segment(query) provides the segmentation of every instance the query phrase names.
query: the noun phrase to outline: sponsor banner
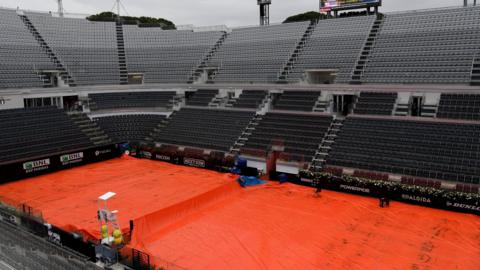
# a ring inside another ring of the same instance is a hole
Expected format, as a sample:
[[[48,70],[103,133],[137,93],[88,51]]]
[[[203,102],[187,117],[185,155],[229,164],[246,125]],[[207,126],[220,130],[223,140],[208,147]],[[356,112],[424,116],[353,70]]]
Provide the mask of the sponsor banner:
[[[449,208],[458,210],[463,211],[475,212],[478,214],[480,214],[480,205],[467,204],[463,203],[453,202],[447,201],[445,205]]]
[[[401,194],[401,199],[408,201],[425,204],[432,204],[432,199],[424,196],[419,195],[405,194]]]
[[[48,158],[46,159],[39,160],[33,161],[31,161],[23,163],[23,168],[27,174],[30,173],[41,171],[48,170],[50,165],[50,159]]]
[[[147,151],[140,151],[139,154],[141,157],[148,159],[152,159],[152,153]]]
[[[30,161],[13,163],[0,166],[0,184],[15,180],[26,178],[58,170],[104,160],[117,157],[121,154],[116,145],[111,145],[107,146],[99,147],[85,149],[81,151],[48,156]]]
[[[110,148],[106,148],[108,149],[100,149],[95,151],[95,156],[98,157],[108,154],[112,153],[112,149]]]
[[[309,183],[313,183],[313,179],[303,178],[299,179],[302,181],[300,182]]]
[[[371,193],[371,190],[368,188],[359,187],[348,185],[341,184],[339,187],[342,191],[343,190],[349,191],[362,193],[369,194]]]
[[[155,157],[156,160],[167,161],[169,162],[173,159],[169,156],[158,154],[156,154]]]
[[[205,160],[196,159],[190,158],[184,158],[183,163],[185,165],[186,165],[194,167],[205,168],[206,165]]]
[[[78,163],[82,162],[84,157],[84,153],[82,152],[77,152],[79,153],[68,154],[60,156],[60,161],[64,166],[66,165]]]

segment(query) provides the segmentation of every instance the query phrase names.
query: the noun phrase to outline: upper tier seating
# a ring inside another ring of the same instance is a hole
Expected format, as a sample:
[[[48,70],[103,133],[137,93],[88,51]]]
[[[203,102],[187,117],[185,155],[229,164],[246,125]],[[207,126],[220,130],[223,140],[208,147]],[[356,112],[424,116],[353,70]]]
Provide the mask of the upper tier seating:
[[[54,107],[45,107],[41,108],[0,110],[0,130],[2,130],[0,137],[0,163],[18,160],[35,158],[56,153],[62,153],[86,148],[95,146],[92,142],[69,117],[65,112]]]
[[[261,151],[258,153],[265,153],[273,143],[279,143],[285,147],[285,150],[281,157],[283,159],[298,161],[310,162],[319,146],[333,119],[332,116],[309,114],[267,113],[259,122],[245,144],[241,149],[242,154],[254,153],[256,149]]]
[[[284,91],[282,95],[279,98],[274,105],[274,109],[279,110],[285,110],[306,111],[311,112],[320,96],[321,92],[317,91]]]
[[[248,83],[253,82],[257,83],[276,82],[278,77],[279,73],[292,54],[296,45],[303,35],[308,26],[307,22],[266,26],[234,29],[228,36],[224,43],[210,61],[207,66],[219,67],[219,71],[215,78],[215,82],[239,82]]]
[[[94,118],[97,123],[108,135],[114,143],[131,142],[138,142],[142,141],[153,132],[154,128],[156,128],[165,117],[162,115],[149,115],[143,114],[141,115],[123,115]]]
[[[331,165],[414,176],[425,178],[480,184],[480,124],[464,124],[413,120],[379,119],[354,116],[347,118],[333,145],[333,148],[327,159],[327,164]]]
[[[268,93],[267,91],[259,90],[244,90],[240,96],[238,97],[233,105],[233,107],[238,108],[248,108],[257,109],[263,102]]]
[[[52,70],[56,69],[54,65],[43,51],[34,37],[29,31],[15,11],[0,9],[0,88],[42,87],[43,84],[40,76],[35,72],[43,69]]]
[[[250,112],[230,110],[221,110],[190,108],[183,108],[170,117],[170,121],[168,125],[152,136],[155,142],[188,146],[224,151],[229,151],[245,129],[254,116],[255,112]]]
[[[195,68],[199,65],[203,58],[213,47],[223,34],[222,32],[199,32],[185,31],[165,30],[150,27],[142,28],[141,27],[124,25],[125,46],[127,63],[129,72],[135,72],[144,73],[144,81],[147,83],[186,83]]]
[[[91,101],[90,108],[92,110],[107,110],[111,109],[134,108],[171,108],[176,92],[172,91],[163,91],[153,92],[147,91],[149,92],[122,92],[106,93],[88,94]]]
[[[306,44],[298,59],[294,63],[294,71],[288,75],[288,81],[292,82],[296,82],[301,79],[306,69],[338,69],[336,83],[346,83],[351,79],[351,75],[357,59],[364,45],[366,39],[375,20],[375,16],[362,16],[358,17],[320,20]]]
[[[392,115],[393,110],[396,102],[397,97],[397,93],[390,93],[368,92],[362,92],[356,104],[354,112],[356,114],[384,115]]]
[[[91,22],[85,19],[78,19],[54,17],[47,14],[31,13],[26,13],[27,16],[43,38],[63,64],[77,85],[120,84],[120,76],[115,23],[111,22]]]
[[[480,8],[476,7],[467,8],[445,9],[413,12],[398,14],[387,14],[385,20],[367,64],[362,81],[370,83],[470,83],[472,63],[475,54],[479,52],[480,40]]]
[[[210,89],[206,90],[199,90],[194,93],[186,100],[186,104],[190,106],[208,106],[209,104],[213,99],[219,92],[218,90]]]
[[[440,118],[465,119],[466,120],[480,120],[480,95],[470,94],[441,94],[440,104],[438,108],[437,117]]]

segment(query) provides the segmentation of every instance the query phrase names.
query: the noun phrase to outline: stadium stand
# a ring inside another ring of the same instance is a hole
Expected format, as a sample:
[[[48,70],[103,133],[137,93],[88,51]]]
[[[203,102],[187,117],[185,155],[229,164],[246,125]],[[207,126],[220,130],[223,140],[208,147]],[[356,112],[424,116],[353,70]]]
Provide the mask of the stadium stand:
[[[279,73],[293,52],[298,41],[303,35],[309,24],[307,21],[300,23],[292,23],[259,27],[242,28],[234,29],[228,36],[217,52],[206,65],[212,67],[218,67],[219,70],[214,79],[215,82],[225,82],[264,83],[268,82],[273,83],[277,81]]]
[[[207,89],[205,90],[198,90],[194,93],[186,100],[186,104],[190,106],[208,106],[211,101],[212,103],[214,96],[218,95],[219,91],[214,89]]]
[[[90,262],[87,258],[79,254],[48,242],[44,239],[36,236],[13,226],[0,221],[0,229],[2,233],[0,233],[0,259],[6,262],[15,269],[45,269],[60,270],[67,269],[98,270],[103,269]],[[4,269],[1,264],[0,268]]]
[[[127,115],[109,116],[94,118],[93,120],[97,122],[100,127],[105,131],[114,143],[135,142],[140,142],[150,135],[150,134],[159,123],[167,117],[160,115],[154,115],[142,114],[140,115]]]
[[[361,92],[359,99],[357,101],[354,112],[356,114],[384,115],[392,115],[393,110],[396,102],[397,97],[397,93],[390,93],[368,92]]]
[[[384,23],[376,41],[372,52],[368,60],[362,81],[368,83],[470,83],[471,77],[472,63],[480,42],[480,24],[478,24],[480,14],[478,6],[465,8],[445,9],[411,12],[398,14],[387,14]]]
[[[174,113],[169,119],[169,123],[158,131],[152,134],[153,141],[160,143],[173,144],[183,146],[189,146],[224,151],[229,151],[255,115],[254,111],[229,110],[221,109],[182,108],[180,111]]]
[[[140,28],[136,26],[125,25],[124,30],[125,46],[128,70],[133,73],[144,73],[144,81],[147,83],[187,83],[191,75],[203,58],[222,36],[223,32],[201,32],[165,30],[156,27]]]
[[[111,22],[91,22],[84,19],[60,18],[46,14],[34,13],[26,13],[26,15],[46,42],[62,62],[77,85],[120,84],[120,75],[118,59],[117,43],[115,23]]]
[[[90,109],[93,111],[98,110],[124,109],[127,108],[163,108],[168,109],[172,108],[176,92],[172,91],[161,91],[155,92],[123,92],[101,93],[97,93],[89,94]]]
[[[12,161],[33,158],[51,154],[88,148],[95,145],[93,139],[88,137],[76,123],[63,111],[54,107],[45,107],[41,108],[0,110],[0,128],[2,132],[0,135],[0,147],[2,150],[0,154],[0,163],[7,163]],[[55,128],[52,128],[53,122]]]
[[[288,110],[301,111],[312,112],[315,105],[320,96],[321,92],[317,91],[284,91],[279,98],[275,101],[274,105],[274,109],[279,110]]]
[[[263,103],[265,99],[268,94],[268,92],[263,90],[244,90],[237,99],[233,102],[233,107],[238,108],[248,108],[257,109]]]
[[[336,83],[347,83],[350,79],[353,68],[375,19],[375,16],[361,16],[363,17],[342,18],[338,19],[320,20],[315,28],[313,33],[298,57],[294,64],[294,70],[288,77],[288,82],[297,82],[303,78],[304,71],[310,69],[338,69]]]
[[[349,116],[346,120],[334,143],[333,148],[327,159],[327,164],[329,165],[384,172],[434,179],[477,184],[480,184],[480,169],[478,160],[480,156],[480,124],[474,124],[412,120],[400,120],[396,119]]]
[[[0,9],[0,31],[1,35],[0,42],[0,88],[14,88],[39,87],[43,87],[43,81],[41,77],[37,72],[43,70],[56,70],[53,64],[38,44],[32,35],[25,26],[20,18],[15,11],[11,10]]]
[[[437,117],[440,118],[463,119],[468,120],[480,120],[480,95],[472,94],[441,94],[440,104],[438,108]]]
[[[258,153],[264,156],[274,142],[284,146],[286,150],[282,154],[281,158],[290,161],[299,161],[310,162],[332,122],[333,117],[324,115],[300,113],[278,113],[272,112],[265,115],[258,121],[244,145],[241,149],[241,153],[246,154],[253,154]]]

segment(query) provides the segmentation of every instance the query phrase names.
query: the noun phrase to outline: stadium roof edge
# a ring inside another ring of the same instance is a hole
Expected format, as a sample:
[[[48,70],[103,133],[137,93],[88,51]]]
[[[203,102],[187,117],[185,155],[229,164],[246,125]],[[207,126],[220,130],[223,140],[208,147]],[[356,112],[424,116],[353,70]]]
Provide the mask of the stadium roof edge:
[[[113,92],[122,90],[139,91],[172,90],[220,89],[273,90],[321,90],[325,91],[366,92],[370,91],[379,92],[406,92],[459,93],[480,93],[480,87],[476,86],[462,85],[428,84],[414,84],[410,85],[402,84],[363,84],[359,85],[343,84],[335,84],[303,85],[297,84],[295,85],[283,84],[196,84],[150,84],[146,85],[112,85],[90,86],[80,86],[68,88],[33,88],[11,89],[4,89],[0,90],[0,96],[30,95],[47,94],[70,93]]]

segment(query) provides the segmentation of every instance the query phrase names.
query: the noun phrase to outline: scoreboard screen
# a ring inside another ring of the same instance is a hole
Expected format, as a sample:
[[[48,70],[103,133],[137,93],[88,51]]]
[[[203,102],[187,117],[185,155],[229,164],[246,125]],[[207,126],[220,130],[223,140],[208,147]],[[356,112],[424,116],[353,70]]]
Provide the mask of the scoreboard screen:
[[[349,9],[362,8],[370,6],[377,6],[381,5],[381,0],[321,0],[321,6],[320,11],[325,12],[331,11],[332,10]]]

